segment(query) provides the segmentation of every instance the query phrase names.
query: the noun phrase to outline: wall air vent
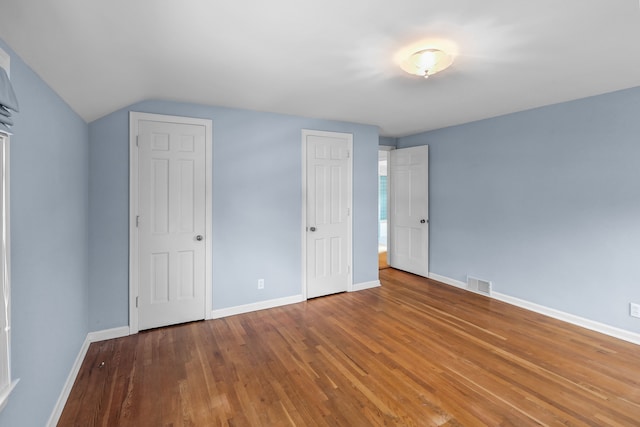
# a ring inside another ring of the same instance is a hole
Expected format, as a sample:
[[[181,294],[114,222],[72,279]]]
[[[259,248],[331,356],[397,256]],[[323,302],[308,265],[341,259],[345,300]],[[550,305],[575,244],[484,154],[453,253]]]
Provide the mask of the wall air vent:
[[[491,282],[473,277],[467,275],[467,289],[471,291],[487,295],[491,295]]]

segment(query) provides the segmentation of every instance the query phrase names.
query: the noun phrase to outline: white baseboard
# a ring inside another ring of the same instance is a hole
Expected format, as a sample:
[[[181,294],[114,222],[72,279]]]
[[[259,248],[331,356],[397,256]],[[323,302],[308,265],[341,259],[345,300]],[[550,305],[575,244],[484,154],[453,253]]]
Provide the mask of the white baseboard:
[[[294,296],[286,297],[237,306],[226,308],[213,310],[211,314],[211,318],[214,319],[261,310],[297,303],[304,301],[301,295],[296,295]]]
[[[375,281],[364,282],[352,285],[352,290],[351,288],[350,292],[354,292],[363,290],[368,289],[379,287],[381,286],[381,284],[379,280],[375,280]]]
[[[534,303],[504,294],[492,291],[490,296],[485,294],[480,294],[488,297],[522,308],[560,320],[578,326],[607,335],[635,344],[640,345],[640,334],[598,322],[578,316],[555,309]],[[466,283],[433,273],[429,273],[429,278],[439,282],[472,292],[466,288]]]
[[[20,380],[19,378],[14,380],[13,380],[10,385],[11,386],[6,387],[0,394],[0,412],[1,412],[8,402],[8,399],[12,391],[13,391]]]
[[[57,401],[53,411],[47,423],[47,427],[56,427],[63,410],[87,352],[91,343],[109,339],[117,338],[129,335],[129,326],[88,333],[84,341],[76,358],[62,390]]]
[[[430,272],[428,275],[429,278],[436,281],[447,284],[454,287],[461,288],[467,290],[467,286],[464,282],[456,280]]]
[[[267,309],[301,302],[305,301],[302,295],[293,295],[295,296],[286,297],[237,306],[214,310],[211,313],[211,318],[215,319]],[[379,279],[374,281],[365,282],[352,285],[350,292],[358,291],[377,287],[381,286]]]
[[[90,343],[88,334],[82,345],[69,374],[52,413],[47,424],[48,427],[55,427],[57,424],[61,415],[74,383],[81,366],[89,347]]]
[[[124,326],[100,331],[90,332],[87,336],[90,343],[97,342],[105,340],[118,338],[130,335],[129,326]]]
[[[591,330],[620,339],[639,345],[640,345],[640,334],[595,321],[541,305],[497,292],[492,292],[491,297],[498,300],[529,310]]]

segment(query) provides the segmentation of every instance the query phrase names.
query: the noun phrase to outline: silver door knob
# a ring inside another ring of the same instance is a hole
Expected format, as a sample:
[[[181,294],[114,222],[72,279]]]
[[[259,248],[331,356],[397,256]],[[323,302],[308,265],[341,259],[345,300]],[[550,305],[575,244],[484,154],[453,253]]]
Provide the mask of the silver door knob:
[[[427,221],[425,219],[421,219],[420,222],[422,224],[423,224]]]
[[[313,232],[317,231],[316,230],[316,227],[310,227],[310,231]]]
[[[197,235],[196,238],[197,241],[201,241],[203,240],[203,236],[201,235]]]

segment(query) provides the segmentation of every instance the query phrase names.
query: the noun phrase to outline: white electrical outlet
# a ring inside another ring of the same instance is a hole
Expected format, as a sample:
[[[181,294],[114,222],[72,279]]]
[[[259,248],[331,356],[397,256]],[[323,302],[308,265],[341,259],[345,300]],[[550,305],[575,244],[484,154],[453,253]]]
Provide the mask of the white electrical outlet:
[[[638,318],[640,318],[640,304],[632,303],[630,303],[630,316]]]
[[[258,279],[258,289],[264,289],[264,279]]]

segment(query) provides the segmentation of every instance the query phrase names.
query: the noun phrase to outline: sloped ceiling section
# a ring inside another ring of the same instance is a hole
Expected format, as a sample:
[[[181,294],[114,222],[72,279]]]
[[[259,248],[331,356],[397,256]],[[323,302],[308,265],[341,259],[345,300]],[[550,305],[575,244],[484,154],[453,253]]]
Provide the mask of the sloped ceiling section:
[[[379,125],[382,135],[400,136],[640,85],[640,6],[637,0],[401,0],[393,2],[386,0],[237,0],[233,1],[113,0],[109,1],[43,0],[0,0],[0,36],[64,99],[88,122],[142,99],[159,98]],[[458,51],[453,67],[426,80],[402,73],[393,58],[405,46],[432,38],[445,39]]]

